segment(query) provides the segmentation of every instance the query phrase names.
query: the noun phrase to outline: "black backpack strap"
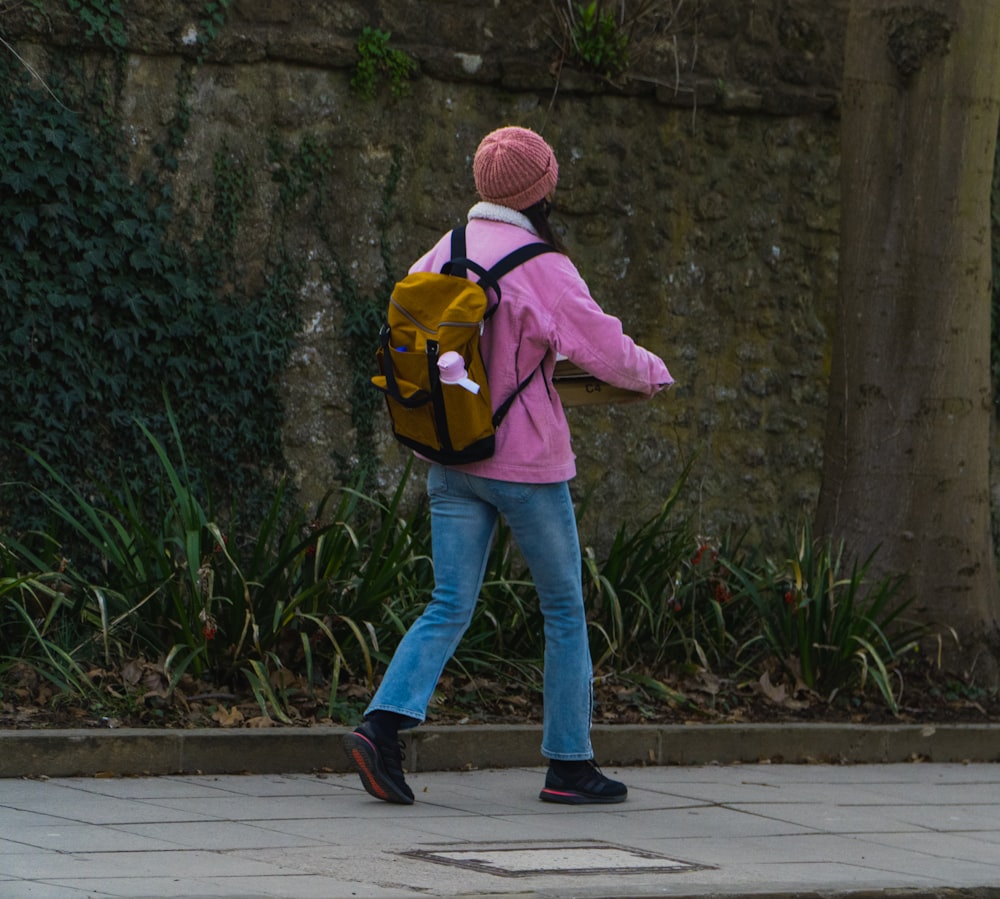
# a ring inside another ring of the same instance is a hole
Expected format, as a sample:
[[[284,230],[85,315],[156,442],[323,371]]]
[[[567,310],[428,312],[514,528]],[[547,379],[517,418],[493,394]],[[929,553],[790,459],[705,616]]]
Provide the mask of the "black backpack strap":
[[[451,260],[442,269],[442,273],[454,275],[460,277],[465,277],[467,266],[463,264],[469,261],[465,258],[467,254],[466,231],[465,225],[453,229],[451,236]]]
[[[515,268],[531,259],[548,252],[556,252],[555,248],[550,244],[542,242],[535,242],[520,247],[501,259],[489,270],[488,275],[492,281],[497,281]]]
[[[478,283],[482,283],[489,273],[486,269],[467,257],[467,246],[464,225],[451,231],[451,244],[450,259],[441,267],[441,273],[458,277],[467,277],[470,269],[478,277]],[[492,286],[499,295],[499,288],[495,283],[487,282],[485,286]]]
[[[493,266],[487,274],[486,279],[491,282],[497,284],[502,277],[517,267],[531,259],[548,252],[556,252],[555,248],[548,243],[536,242],[521,247],[504,257]],[[494,428],[498,427],[518,396],[527,386],[537,372],[542,367],[540,363],[524,380],[520,382],[514,392],[497,408],[492,419]],[[497,286],[497,302],[487,310],[484,318],[489,318],[496,310],[500,301],[499,289]]]
[[[541,364],[519,383],[517,387],[513,392],[497,409],[493,414],[492,421],[494,429],[496,429],[509,411],[517,397],[527,386],[541,366]]]
[[[557,252],[552,245],[542,242],[535,242],[518,248],[497,262],[480,281],[485,286],[492,286],[497,294],[497,302],[485,312],[484,320],[490,318],[498,307],[500,300],[499,280],[511,271],[531,259],[548,252]],[[497,428],[508,412],[519,395],[526,387],[540,368],[541,363],[519,384],[513,392],[497,409],[492,417],[493,427]]]
[[[522,246],[502,258],[491,268],[487,270],[466,256],[467,248],[465,226],[461,226],[452,230],[451,237],[451,259],[441,267],[441,273],[465,278],[470,270],[476,274],[480,285],[486,290],[493,290],[498,302],[488,309],[485,315],[487,319],[492,315],[501,298],[500,279],[518,266],[539,255],[549,252],[556,252],[555,248],[548,243],[536,242]]]
[[[500,279],[514,269],[533,258],[548,252],[556,252],[555,248],[550,244],[542,242],[536,242],[520,247],[501,259],[480,278],[480,283],[485,289],[489,287],[494,288],[498,301],[485,312],[484,319],[489,319],[495,312],[499,304],[501,297],[499,286]]]
[[[488,275],[488,271],[477,263],[472,260],[465,257],[456,257],[451,259],[442,266],[441,271],[442,274],[451,275],[459,277],[467,277],[467,269],[471,269],[478,277],[478,283],[483,283],[483,279]],[[499,293],[498,285],[487,285],[492,287]]]

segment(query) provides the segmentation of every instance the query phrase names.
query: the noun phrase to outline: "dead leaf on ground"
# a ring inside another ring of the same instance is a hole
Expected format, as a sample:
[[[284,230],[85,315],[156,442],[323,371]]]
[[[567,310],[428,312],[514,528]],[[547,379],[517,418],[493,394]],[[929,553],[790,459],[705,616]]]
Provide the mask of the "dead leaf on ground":
[[[235,727],[241,725],[245,719],[243,714],[235,705],[231,710],[227,710],[224,706],[220,706],[212,715],[212,720],[216,722],[223,727]]]
[[[766,671],[755,684],[755,688],[770,701],[787,709],[798,710],[810,707],[808,702],[794,699],[789,695],[784,685],[780,684],[772,684],[768,673]]]
[[[756,686],[759,691],[768,699],[778,705],[784,704],[788,696],[784,686],[780,684],[776,685],[772,684],[769,675],[766,671],[758,680]]]

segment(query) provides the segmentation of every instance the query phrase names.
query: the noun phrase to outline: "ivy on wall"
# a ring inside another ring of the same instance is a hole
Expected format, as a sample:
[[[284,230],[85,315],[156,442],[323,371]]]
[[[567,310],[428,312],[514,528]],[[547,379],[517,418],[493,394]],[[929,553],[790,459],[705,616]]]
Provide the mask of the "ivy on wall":
[[[40,526],[40,505],[23,483],[54,490],[28,452],[37,453],[74,485],[125,480],[140,494],[151,463],[149,446],[136,423],[140,421],[167,442],[166,400],[173,406],[188,459],[198,477],[219,496],[252,498],[283,466],[280,436],[282,409],[277,383],[298,330],[294,278],[288,266],[275,266],[265,288],[254,296],[238,290],[224,268],[233,264],[229,251],[245,199],[240,170],[220,154],[215,166],[216,190],[212,223],[202,240],[186,248],[169,239],[169,226],[174,217],[168,181],[151,174],[139,185],[128,180],[113,124],[97,127],[37,86],[17,62],[0,58],[0,188],[5,226],[0,241],[0,390],[6,399],[0,425],[0,464],[4,480],[0,512],[17,529]]]
[[[376,428],[385,426],[376,413],[383,403],[382,395],[372,387],[370,377],[374,370],[374,353],[387,302],[395,281],[393,261],[390,257],[387,230],[393,216],[395,197],[402,171],[402,150],[393,147],[389,169],[384,180],[376,219],[382,274],[380,282],[370,291],[365,291],[352,274],[351,265],[345,261],[329,226],[341,214],[335,207],[337,192],[332,182],[334,153],[318,136],[306,133],[295,146],[285,146],[277,135],[271,135],[268,142],[268,163],[272,178],[279,186],[279,216],[296,207],[301,217],[304,205],[315,235],[327,250],[320,264],[322,281],[329,286],[343,317],[339,333],[346,359],[347,394],[354,440],[350,455],[335,453],[333,457],[341,479],[353,481],[361,490],[372,488],[380,462],[375,447]]]
[[[396,192],[402,171],[402,154],[398,147],[393,150],[390,168],[383,186],[378,220],[380,257],[382,262],[382,280],[372,295],[364,295],[346,267],[338,263],[339,278],[328,275],[328,279],[335,282],[334,293],[343,310],[344,318],[343,327],[352,378],[350,388],[352,422],[355,432],[355,452],[362,484],[372,485],[379,464],[375,448],[375,429],[385,425],[376,415],[376,410],[382,407],[384,399],[372,386],[370,379],[373,366],[373,347],[377,345],[377,335],[385,318],[387,298],[391,295],[396,280],[388,246],[387,229],[392,217]]]

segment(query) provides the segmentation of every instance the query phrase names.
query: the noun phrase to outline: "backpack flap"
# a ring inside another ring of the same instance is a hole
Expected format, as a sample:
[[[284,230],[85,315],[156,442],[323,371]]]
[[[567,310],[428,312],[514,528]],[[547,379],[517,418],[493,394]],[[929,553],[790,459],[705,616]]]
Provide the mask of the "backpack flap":
[[[488,457],[493,452],[492,402],[478,343],[488,298],[479,286],[465,278],[435,273],[413,273],[396,284],[389,305],[387,324],[382,329],[377,355],[381,374],[374,377],[371,382],[385,394],[395,437],[429,458],[451,465]],[[449,351],[457,351],[464,361],[468,379],[481,387],[476,394],[457,384],[442,384],[437,362],[440,356]]]

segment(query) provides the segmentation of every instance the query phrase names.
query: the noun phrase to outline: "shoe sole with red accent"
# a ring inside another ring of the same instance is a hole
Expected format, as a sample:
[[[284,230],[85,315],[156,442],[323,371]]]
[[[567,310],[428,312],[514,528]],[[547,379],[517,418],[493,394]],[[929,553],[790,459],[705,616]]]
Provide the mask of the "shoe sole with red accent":
[[[414,803],[414,799],[402,792],[387,774],[376,746],[363,735],[353,732],[342,737],[342,744],[347,756],[358,772],[365,790],[373,797],[387,802],[408,805]]]
[[[587,804],[611,804],[623,802],[627,799],[627,794],[615,796],[602,796],[594,794],[587,794],[575,791],[563,790],[556,790],[549,788],[543,788],[539,795],[539,799],[549,802],[574,805]]]

